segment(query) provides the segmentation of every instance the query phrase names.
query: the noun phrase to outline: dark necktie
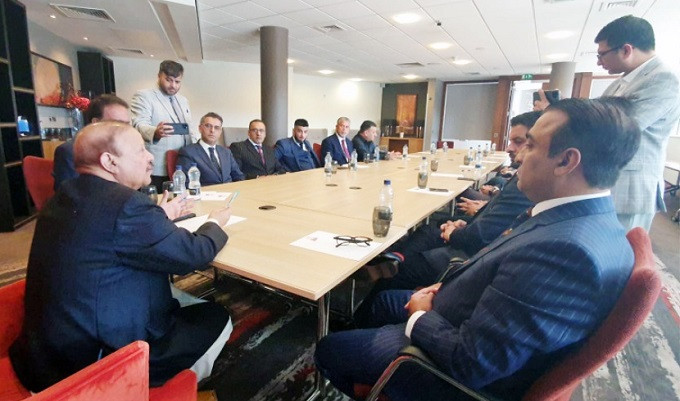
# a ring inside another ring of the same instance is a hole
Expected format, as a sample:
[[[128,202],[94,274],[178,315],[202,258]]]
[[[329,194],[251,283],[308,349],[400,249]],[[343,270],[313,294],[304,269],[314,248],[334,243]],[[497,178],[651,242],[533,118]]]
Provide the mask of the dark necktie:
[[[213,163],[219,173],[221,170],[220,165],[215,154],[215,148],[213,147],[209,147],[208,150],[209,150],[210,158],[211,162]]]
[[[174,112],[177,118],[179,123],[184,123],[187,121],[185,121],[183,113],[175,97],[170,95],[169,99],[172,106]]]
[[[261,159],[262,165],[266,167],[266,164],[262,148],[262,145],[258,145],[260,144],[256,145],[255,145],[259,154]]]

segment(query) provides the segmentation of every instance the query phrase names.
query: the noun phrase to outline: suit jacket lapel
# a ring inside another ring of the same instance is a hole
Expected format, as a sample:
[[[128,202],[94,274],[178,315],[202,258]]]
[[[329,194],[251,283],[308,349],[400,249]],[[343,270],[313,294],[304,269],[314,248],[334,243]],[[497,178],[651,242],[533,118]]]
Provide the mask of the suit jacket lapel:
[[[210,166],[210,169],[215,172],[220,179],[222,179],[221,171],[219,171],[210,158],[207,152],[203,148],[200,143],[197,143],[198,148],[200,157],[206,165]],[[220,162],[220,166],[224,165],[223,164],[223,157],[220,153],[217,146],[214,147],[218,155]]]
[[[309,141],[305,140],[305,146],[307,150],[308,153],[310,153],[313,163],[315,167],[319,167],[320,165],[320,161],[319,161],[313,148],[314,147],[310,145]]]
[[[163,94],[160,90],[161,89],[155,89],[154,92],[158,100],[163,107],[166,111],[166,113],[170,118],[173,123],[178,123],[177,119],[176,119],[174,110],[169,102],[168,97]]]

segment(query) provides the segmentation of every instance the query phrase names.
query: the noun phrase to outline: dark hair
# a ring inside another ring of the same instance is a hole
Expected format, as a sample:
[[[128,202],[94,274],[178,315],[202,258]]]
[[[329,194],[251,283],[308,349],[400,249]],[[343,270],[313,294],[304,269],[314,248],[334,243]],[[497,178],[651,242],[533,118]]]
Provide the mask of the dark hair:
[[[248,127],[249,131],[251,126],[251,125],[256,122],[262,123],[265,124],[263,123],[265,122],[260,119],[253,119],[253,120],[249,122]]]
[[[164,60],[160,65],[159,70],[159,74],[164,73],[169,76],[175,78],[182,76],[184,71],[183,67],[181,64],[171,60]]]
[[[649,22],[644,19],[632,16],[632,14],[619,18],[609,23],[600,30],[595,39],[595,44],[605,40],[611,49],[623,46],[625,44],[629,44],[645,52],[655,49],[655,40],[653,28]]]
[[[360,134],[369,129],[372,127],[377,127],[376,123],[372,122],[374,121],[367,120],[362,123],[358,132]]]
[[[613,186],[618,178],[620,170],[628,163],[637,151],[640,143],[641,132],[636,122],[630,117],[632,113],[632,105],[627,99],[619,97],[605,97],[597,99],[565,99],[549,106],[546,111],[560,111],[567,116],[568,121],[553,134],[549,149],[549,157],[553,157],[568,148],[577,148],[581,154],[581,164],[585,180],[593,188],[609,188]]]
[[[223,121],[223,118],[219,115],[217,113],[211,112],[207,112],[200,120],[200,124],[202,124],[206,118],[214,118],[219,120],[222,125]]]
[[[523,125],[528,128],[531,128],[536,122],[541,115],[541,111],[533,111],[520,114],[514,117],[510,121],[510,125],[513,127],[517,125]]]
[[[294,123],[294,126],[307,127],[309,127],[308,121],[305,119],[296,119]]]
[[[110,94],[103,94],[94,98],[90,103],[88,107],[83,114],[85,124],[90,124],[94,118],[101,119],[105,108],[111,105],[119,105],[124,107],[127,109],[129,108],[128,104],[122,99],[114,95]]]

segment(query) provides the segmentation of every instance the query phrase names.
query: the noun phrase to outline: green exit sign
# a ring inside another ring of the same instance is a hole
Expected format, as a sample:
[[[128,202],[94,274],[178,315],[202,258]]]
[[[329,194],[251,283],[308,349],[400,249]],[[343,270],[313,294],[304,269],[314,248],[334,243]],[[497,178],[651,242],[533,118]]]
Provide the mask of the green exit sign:
[[[532,80],[533,78],[533,74],[523,74],[522,76],[522,80]]]

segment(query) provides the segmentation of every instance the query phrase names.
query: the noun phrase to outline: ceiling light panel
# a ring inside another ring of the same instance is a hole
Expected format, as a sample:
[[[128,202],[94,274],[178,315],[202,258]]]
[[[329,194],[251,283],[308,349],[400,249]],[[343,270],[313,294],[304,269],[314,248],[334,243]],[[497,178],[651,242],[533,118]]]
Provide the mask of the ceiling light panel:
[[[422,16],[418,14],[414,13],[403,13],[399,14],[395,14],[390,18],[395,22],[399,24],[411,24],[416,23],[422,20]]]

